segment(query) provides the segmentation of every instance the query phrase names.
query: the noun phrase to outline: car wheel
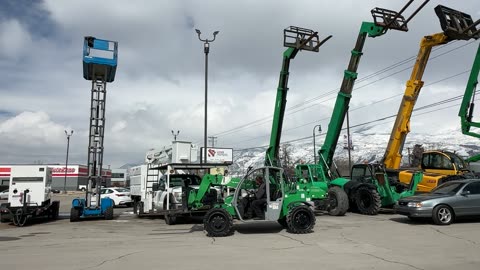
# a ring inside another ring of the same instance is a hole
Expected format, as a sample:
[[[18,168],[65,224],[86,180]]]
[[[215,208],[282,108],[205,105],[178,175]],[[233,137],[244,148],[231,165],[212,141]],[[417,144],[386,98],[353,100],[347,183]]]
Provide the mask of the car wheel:
[[[452,209],[449,206],[445,205],[438,205],[440,206],[436,206],[433,210],[433,220],[435,224],[440,225],[448,225],[452,223],[454,219],[454,213]]]

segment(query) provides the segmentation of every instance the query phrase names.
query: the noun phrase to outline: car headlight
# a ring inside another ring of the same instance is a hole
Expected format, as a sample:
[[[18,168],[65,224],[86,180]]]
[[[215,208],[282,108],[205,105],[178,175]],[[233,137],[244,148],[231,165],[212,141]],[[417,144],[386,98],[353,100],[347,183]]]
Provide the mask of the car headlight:
[[[173,195],[176,202],[181,202],[182,198],[182,192],[174,192]]]
[[[420,202],[410,202],[406,205],[409,207],[412,207],[417,208],[422,207],[422,203]]]

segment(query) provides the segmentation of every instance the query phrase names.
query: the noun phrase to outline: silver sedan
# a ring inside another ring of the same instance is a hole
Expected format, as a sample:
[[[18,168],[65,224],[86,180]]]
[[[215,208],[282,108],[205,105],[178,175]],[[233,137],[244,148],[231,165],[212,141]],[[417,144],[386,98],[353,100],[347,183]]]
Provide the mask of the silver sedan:
[[[432,218],[435,224],[440,225],[450,225],[457,217],[474,216],[480,216],[480,179],[469,179],[452,181],[443,184],[434,189],[429,193],[403,198],[394,206],[397,213],[408,217],[413,220],[423,218]]]

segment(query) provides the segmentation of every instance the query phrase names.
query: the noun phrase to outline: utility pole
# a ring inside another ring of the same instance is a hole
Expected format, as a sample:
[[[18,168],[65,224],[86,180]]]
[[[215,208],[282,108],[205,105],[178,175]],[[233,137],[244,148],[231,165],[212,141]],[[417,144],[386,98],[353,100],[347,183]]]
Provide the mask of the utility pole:
[[[318,132],[321,133],[322,129],[321,130],[321,125],[315,125],[313,129],[313,144],[314,160],[314,164],[316,164],[316,146],[315,139],[316,133],[315,135],[316,127],[318,127]]]
[[[215,141],[216,143],[217,137],[215,136],[210,136],[208,137],[211,142],[211,146],[214,147],[215,145]]]
[[[68,165],[69,149],[69,144],[70,138],[73,134],[74,131],[72,129],[69,134],[65,129],[65,133],[67,137],[67,144],[66,161],[65,169],[64,186],[64,194],[66,194],[67,193],[66,188],[67,173],[68,169]]]
[[[204,156],[203,163],[206,163],[207,157],[207,146],[208,148],[207,141],[207,112],[208,92],[208,62],[209,44],[215,40],[216,36],[219,32],[220,31],[215,31],[213,34],[213,38],[212,40],[206,39],[201,39],[200,34],[201,36],[201,31],[197,29],[195,29],[195,30],[198,35],[198,39],[203,42],[204,42],[205,64],[205,100],[204,105],[205,109],[204,118]]]

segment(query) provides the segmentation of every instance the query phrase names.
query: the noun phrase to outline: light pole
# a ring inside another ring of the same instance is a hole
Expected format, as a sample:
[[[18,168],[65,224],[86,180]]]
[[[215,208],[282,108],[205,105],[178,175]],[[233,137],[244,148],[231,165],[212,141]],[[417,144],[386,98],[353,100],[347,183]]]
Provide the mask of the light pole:
[[[313,142],[314,158],[314,165],[316,162],[316,151],[315,136],[315,130],[317,126],[318,128],[318,132],[321,133],[322,129],[321,130],[321,125],[315,125],[313,129]]]
[[[195,29],[195,30],[198,35],[198,39],[203,42],[204,42],[205,64],[205,100],[204,104],[205,109],[204,118],[205,116],[204,129],[204,156],[203,163],[206,163],[207,157],[207,108],[208,86],[208,62],[209,44],[215,40],[216,36],[219,32],[220,31],[217,31],[213,32],[213,39],[211,40],[205,39],[201,39],[201,31],[197,29]]]
[[[178,129],[176,133],[172,130],[171,131],[171,132],[174,137],[174,140],[175,142],[180,131]]]
[[[67,193],[66,188],[67,173],[68,169],[68,162],[69,148],[69,144],[70,138],[73,134],[74,131],[72,130],[70,131],[70,135],[65,129],[65,133],[67,137],[67,144],[66,161],[65,170],[64,187],[64,194],[66,194]]]

